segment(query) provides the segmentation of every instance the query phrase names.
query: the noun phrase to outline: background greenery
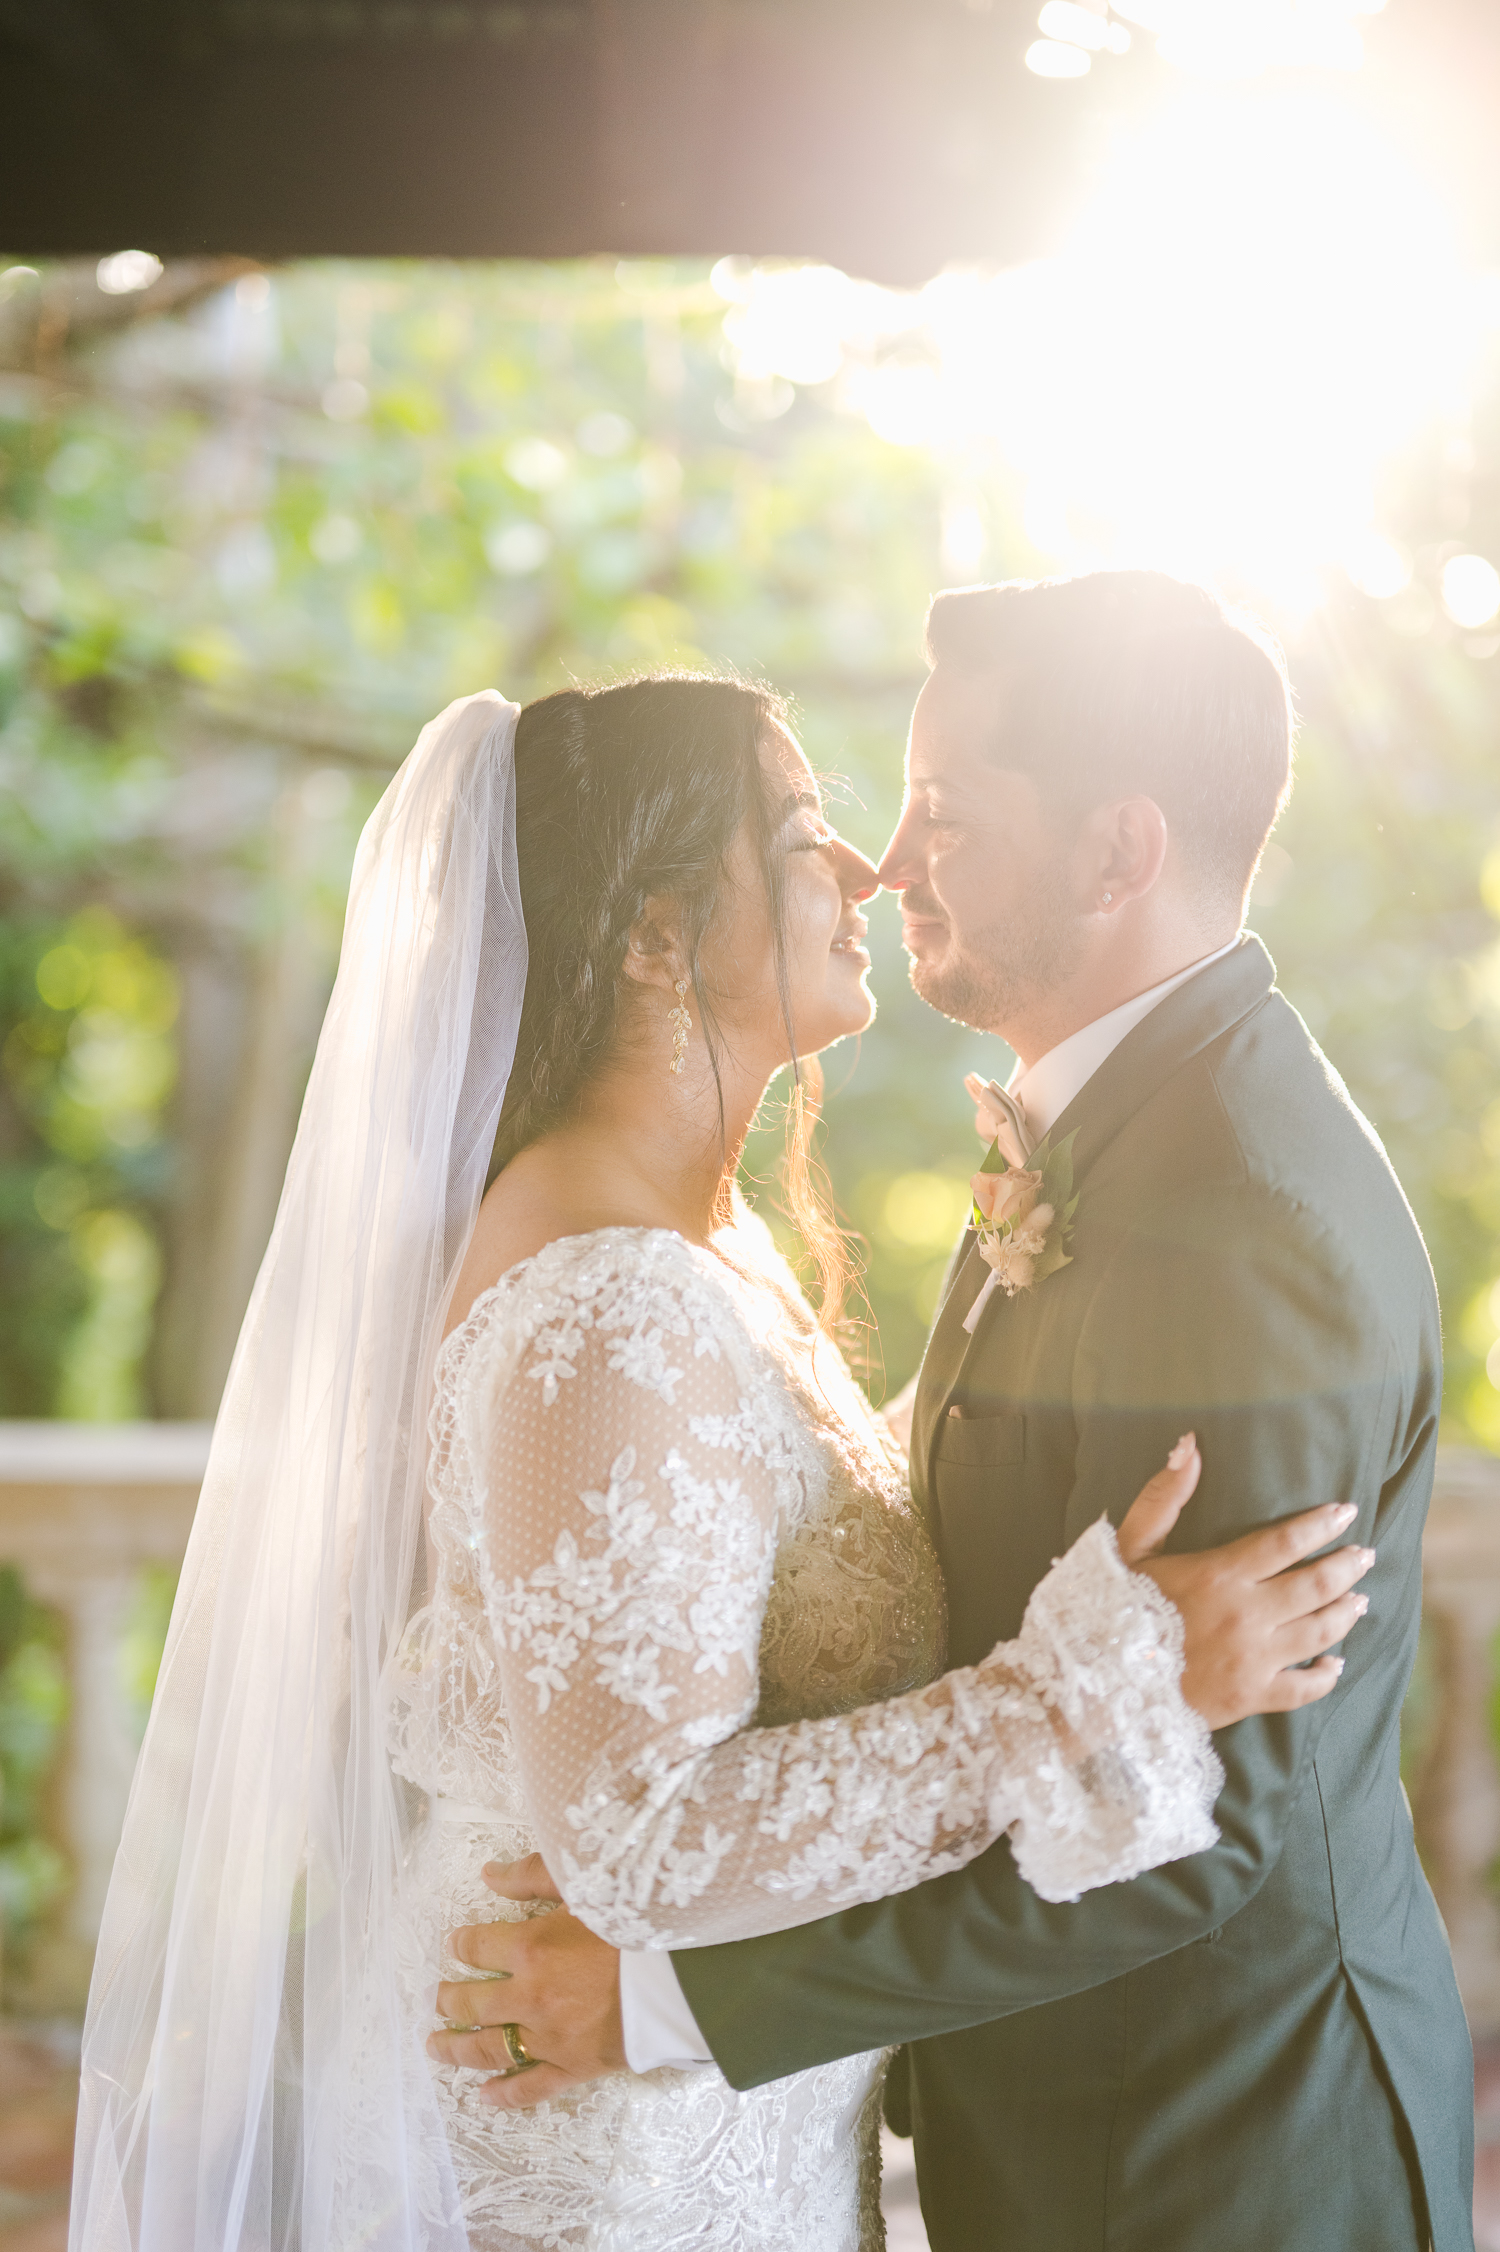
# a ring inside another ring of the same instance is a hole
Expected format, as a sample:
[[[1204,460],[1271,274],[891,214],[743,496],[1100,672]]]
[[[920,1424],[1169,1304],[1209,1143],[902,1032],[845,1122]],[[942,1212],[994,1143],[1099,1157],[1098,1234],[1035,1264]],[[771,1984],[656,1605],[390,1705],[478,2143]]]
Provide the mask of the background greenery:
[[[84,330],[54,323],[0,381],[0,1042],[0,1414],[99,1417],[210,1412],[265,1225],[334,960],[343,885],[359,823],[422,721],[451,697],[490,683],[523,700],[565,681],[660,662],[730,662],[792,691],[809,755],[836,780],[840,825],[874,851],[893,823],[926,598],[947,579],[978,576],[1040,574],[1002,466],[963,472],[969,553],[944,565],[953,471],[937,453],[885,443],[843,402],[837,380],[799,386],[743,373],[705,266],[668,263],[576,266],[312,265],[231,279],[155,318]],[[1466,463],[1420,453],[1391,467],[1386,516],[1419,563],[1412,587],[1379,604],[1338,579],[1306,619],[1281,619],[1304,717],[1298,785],[1251,912],[1290,993],[1386,1140],[1431,1246],[1446,1311],[1454,1434],[1500,1448],[1500,812],[1495,645],[1448,627],[1430,589],[1447,552],[1500,543],[1492,400]],[[1005,1069],[1004,1049],[947,1025],[909,995],[890,901],[873,918],[880,1025],[828,1059],[827,1167],[869,1250],[868,1289],[889,1388],[913,1369],[976,1155],[962,1072]],[[770,1176],[775,1133],[753,1143],[751,1169]]]
[[[14,1567],[0,1566],[0,1917],[8,1943],[27,1942],[39,1920],[65,1890],[69,1870],[62,1854],[41,1833],[41,1802],[68,1710],[68,1687],[57,1616],[30,1599]]]

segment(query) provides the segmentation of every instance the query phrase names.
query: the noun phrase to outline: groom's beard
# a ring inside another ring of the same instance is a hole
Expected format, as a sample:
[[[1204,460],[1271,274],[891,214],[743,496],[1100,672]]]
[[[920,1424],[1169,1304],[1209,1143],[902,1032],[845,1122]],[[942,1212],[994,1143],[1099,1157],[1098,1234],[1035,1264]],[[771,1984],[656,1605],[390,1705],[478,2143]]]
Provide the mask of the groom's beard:
[[[947,944],[936,960],[910,959],[910,984],[923,1000],[950,1018],[981,1031],[1001,1034],[1074,972],[1085,948],[1081,923],[1068,907],[1062,870],[1049,868],[1038,873],[1025,893],[1008,902],[1004,916],[959,940],[949,922]],[[937,902],[915,888],[902,901],[912,913],[946,920]]]

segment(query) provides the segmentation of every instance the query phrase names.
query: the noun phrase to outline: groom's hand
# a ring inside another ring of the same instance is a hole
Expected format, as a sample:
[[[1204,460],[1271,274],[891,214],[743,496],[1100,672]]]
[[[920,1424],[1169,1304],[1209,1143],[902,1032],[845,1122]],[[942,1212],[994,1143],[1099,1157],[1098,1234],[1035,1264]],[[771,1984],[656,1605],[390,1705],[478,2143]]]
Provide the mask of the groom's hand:
[[[481,2099],[500,2109],[526,2109],[580,2082],[627,2067],[620,2014],[618,1952],[560,1906],[554,1912],[518,1922],[496,1922],[465,1927],[450,1935],[451,1952],[480,1975],[473,1979],[445,1982],[438,1988],[437,2011],[450,2027],[429,2037],[428,2054],[447,2064],[495,2071],[497,2076],[480,2088]],[[488,1864],[482,1874],[493,1890],[510,1899],[555,1901],[559,1898],[539,1855],[517,1864]],[[502,2027],[515,2026],[526,2054],[538,2060],[532,2068],[514,2071]]]

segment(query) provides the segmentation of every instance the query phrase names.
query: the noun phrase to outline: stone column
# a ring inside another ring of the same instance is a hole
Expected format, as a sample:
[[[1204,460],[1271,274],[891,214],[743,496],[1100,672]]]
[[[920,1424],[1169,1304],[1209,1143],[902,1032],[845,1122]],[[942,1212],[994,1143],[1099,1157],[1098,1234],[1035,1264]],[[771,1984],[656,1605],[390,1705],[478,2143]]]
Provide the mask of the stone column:
[[[137,1751],[121,1679],[121,1641],[138,1574],[146,1564],[179,1565],[183,1556],[206,1461],[210,1424],[83,1425],[0,1421],[0,1560],[18,1566],[32,1595],[61,1612],[65,1620],[71,1701],[59,1793],[63,1834],[56,1840],[73,1862],[75,1881],[38,1973],[38,2003],[59,2009],[82,2004]]]

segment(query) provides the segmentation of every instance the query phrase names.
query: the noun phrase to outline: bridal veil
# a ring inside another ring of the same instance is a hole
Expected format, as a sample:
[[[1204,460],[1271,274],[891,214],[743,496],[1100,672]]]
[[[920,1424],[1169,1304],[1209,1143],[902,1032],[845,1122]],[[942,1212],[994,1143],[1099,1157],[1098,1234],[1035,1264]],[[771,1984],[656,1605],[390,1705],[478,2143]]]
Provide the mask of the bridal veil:
[[[466,2240],[419,2035],[398,2009],[392,1920],[408,1810],[387,1756],[384,1675],[408,1616],[422,1549],[428,1387],[446,1302],[477,1213],[516,1040],[527,962],[515,853],[514,706],[491,691],[456,702],[428,726],[369,821],[358,848],[339,966],[275,1223],[229,1375],[104,1916],[84,2041],[70,2252],[463,2252]]]

